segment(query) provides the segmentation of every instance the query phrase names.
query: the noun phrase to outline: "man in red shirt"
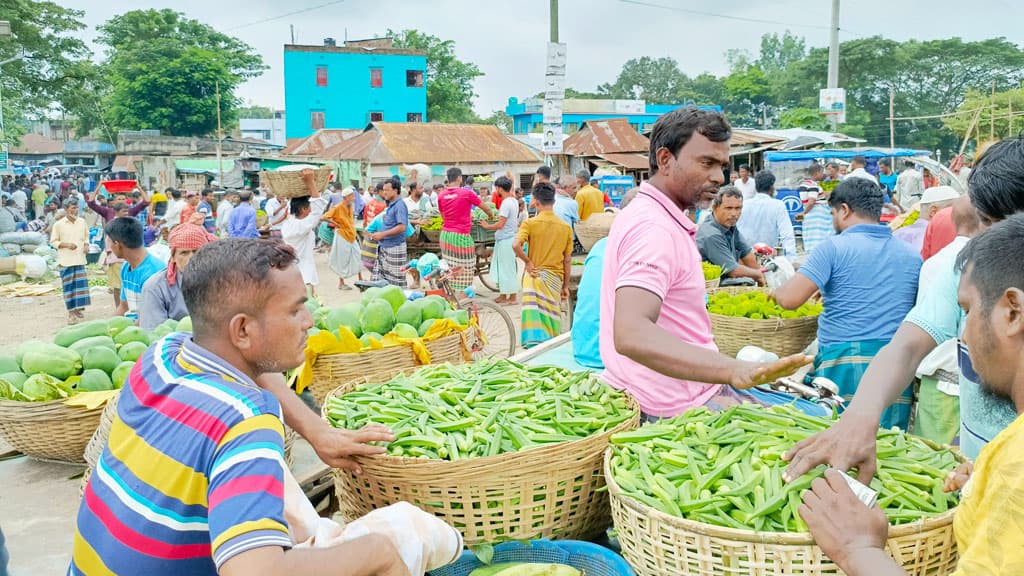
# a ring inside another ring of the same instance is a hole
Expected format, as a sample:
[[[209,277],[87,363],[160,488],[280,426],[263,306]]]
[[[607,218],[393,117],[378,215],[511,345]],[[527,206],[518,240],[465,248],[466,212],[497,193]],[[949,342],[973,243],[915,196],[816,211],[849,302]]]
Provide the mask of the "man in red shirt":
[[[952,242],[957,235],[953,219],[952,207],[948,207],[938,211],[929,223],[924,236],[921,253],[922,259],[926,261]]]
[[[480,197],[470,189],[462,187],[462,170],[454,166],[447,171],[447,188],[438,195],[438,208],[444,220],[440,240],[440,247],[443,258],[454,268],[461,268],[460,273],[454,275],[451,283],[454,290],[461,290],[471,285],[475,274],[476,258],[475,245],[471,235],[472,223],[472,209],[478,206],[486,213],[489,219],[494,219],[494,214],[490,207],[482,203]]]

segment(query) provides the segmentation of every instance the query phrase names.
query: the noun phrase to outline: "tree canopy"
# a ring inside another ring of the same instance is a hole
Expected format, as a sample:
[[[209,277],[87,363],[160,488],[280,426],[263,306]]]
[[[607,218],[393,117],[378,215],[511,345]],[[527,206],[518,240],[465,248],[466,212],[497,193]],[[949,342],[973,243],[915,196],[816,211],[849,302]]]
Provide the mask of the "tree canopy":
[[[244,43],[170,9],[154,10],[134,10],[117,16],[98,27],[98,42],[106,47],[106,59],[102,66],[110,89],[103,97],[103,118],[108,124],[124,129],[158,129],[169,135],[192,136],[209,134],[217,128],[217,93],[219,88],[222,126],[230,126],[235,122],[240,101],[234,96],[234,89],[246,79],[259,75],[265,68],[259,55]]]
[[[473,100],[476,96],[473,86],[474,79],[484,75],[475,64],[461,60],[455,55],[455,43],[451,40],[446,40],[415,30],[394,31],[389,29],[386,36],[392,39],[395,47],[425,51],[427,59],[427,120],[432,121],[456,123],[481,122],[473,110]]]

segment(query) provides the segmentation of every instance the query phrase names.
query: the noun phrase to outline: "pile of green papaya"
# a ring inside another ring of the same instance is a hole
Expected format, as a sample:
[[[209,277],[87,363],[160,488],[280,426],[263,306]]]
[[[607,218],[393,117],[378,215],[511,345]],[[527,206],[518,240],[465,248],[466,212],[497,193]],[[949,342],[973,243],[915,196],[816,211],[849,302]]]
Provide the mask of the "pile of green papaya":
[[[150,344],[175,331],[191,331],[191,320],[187,317],[180,321],[168,320],[149,333],[134,325],[132,320],[119,316],[111,318],[95,320],[65,327],[56,333],[52,342],[33,340],[23,342],[17,347],[15,356],[0,356],[0,399],[33,402],[62,399],[79,392],[114,390],[122,386],[136,361],[148,348]]]

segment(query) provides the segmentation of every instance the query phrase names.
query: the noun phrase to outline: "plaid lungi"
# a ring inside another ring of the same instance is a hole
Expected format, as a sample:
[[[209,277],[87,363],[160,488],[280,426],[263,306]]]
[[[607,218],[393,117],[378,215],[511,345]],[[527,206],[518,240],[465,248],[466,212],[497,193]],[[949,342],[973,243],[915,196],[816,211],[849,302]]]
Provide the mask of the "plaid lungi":
[[[378,253],[378,242],[370,239],[369,233],[364,232],[360,244],[360,255],[363,266],[369,271],[373,271],[376,265]]]
[[[60,273],[66,309],[70,311],[86,307],[91,303],[86,269],[84,265],[61,267]]]
[[[377,252],[377,257],[373,271],[372,280],[378,280],[383,279],[389,284],[404,288],[407,287],[406,274],[403,268],[408,264],[407,249],[407,244],[404,242],[396,246],[390,247],[379,246]]]
[[[452,288],[458,292],[472,285],[476,272],[476,258],[475,245],[471,235],[442,230],[439,243],[442,255],[452,268],[462,268],[458,274],[454,274],[450,282]]]
[[[805,378],[809,381],[818,376],[823,376],[835,382],[848,406],[858,388],[860,382],[871,361],[890,340],[868,340],[864,341],[838,343],[820,347],[814,362],[814,370]],[[908,386],[900,395],[898,399],[882,413],[880,427],[887,428],[897,426],[902,430],[906,430],[908,425],[913,394],[913,386]]]

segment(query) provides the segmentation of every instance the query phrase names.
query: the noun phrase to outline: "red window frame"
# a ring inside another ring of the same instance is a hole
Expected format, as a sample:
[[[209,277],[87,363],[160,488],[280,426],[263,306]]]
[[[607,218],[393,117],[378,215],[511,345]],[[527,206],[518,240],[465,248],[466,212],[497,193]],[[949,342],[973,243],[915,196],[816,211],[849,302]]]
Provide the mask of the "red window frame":
[[[315,82],[317,87],[328,87],[328,71],[326,66],[316,66],[316,77]]]
[[[371,88],[382,88],[382,69],[378,68],[370,68],[370,84]]]

